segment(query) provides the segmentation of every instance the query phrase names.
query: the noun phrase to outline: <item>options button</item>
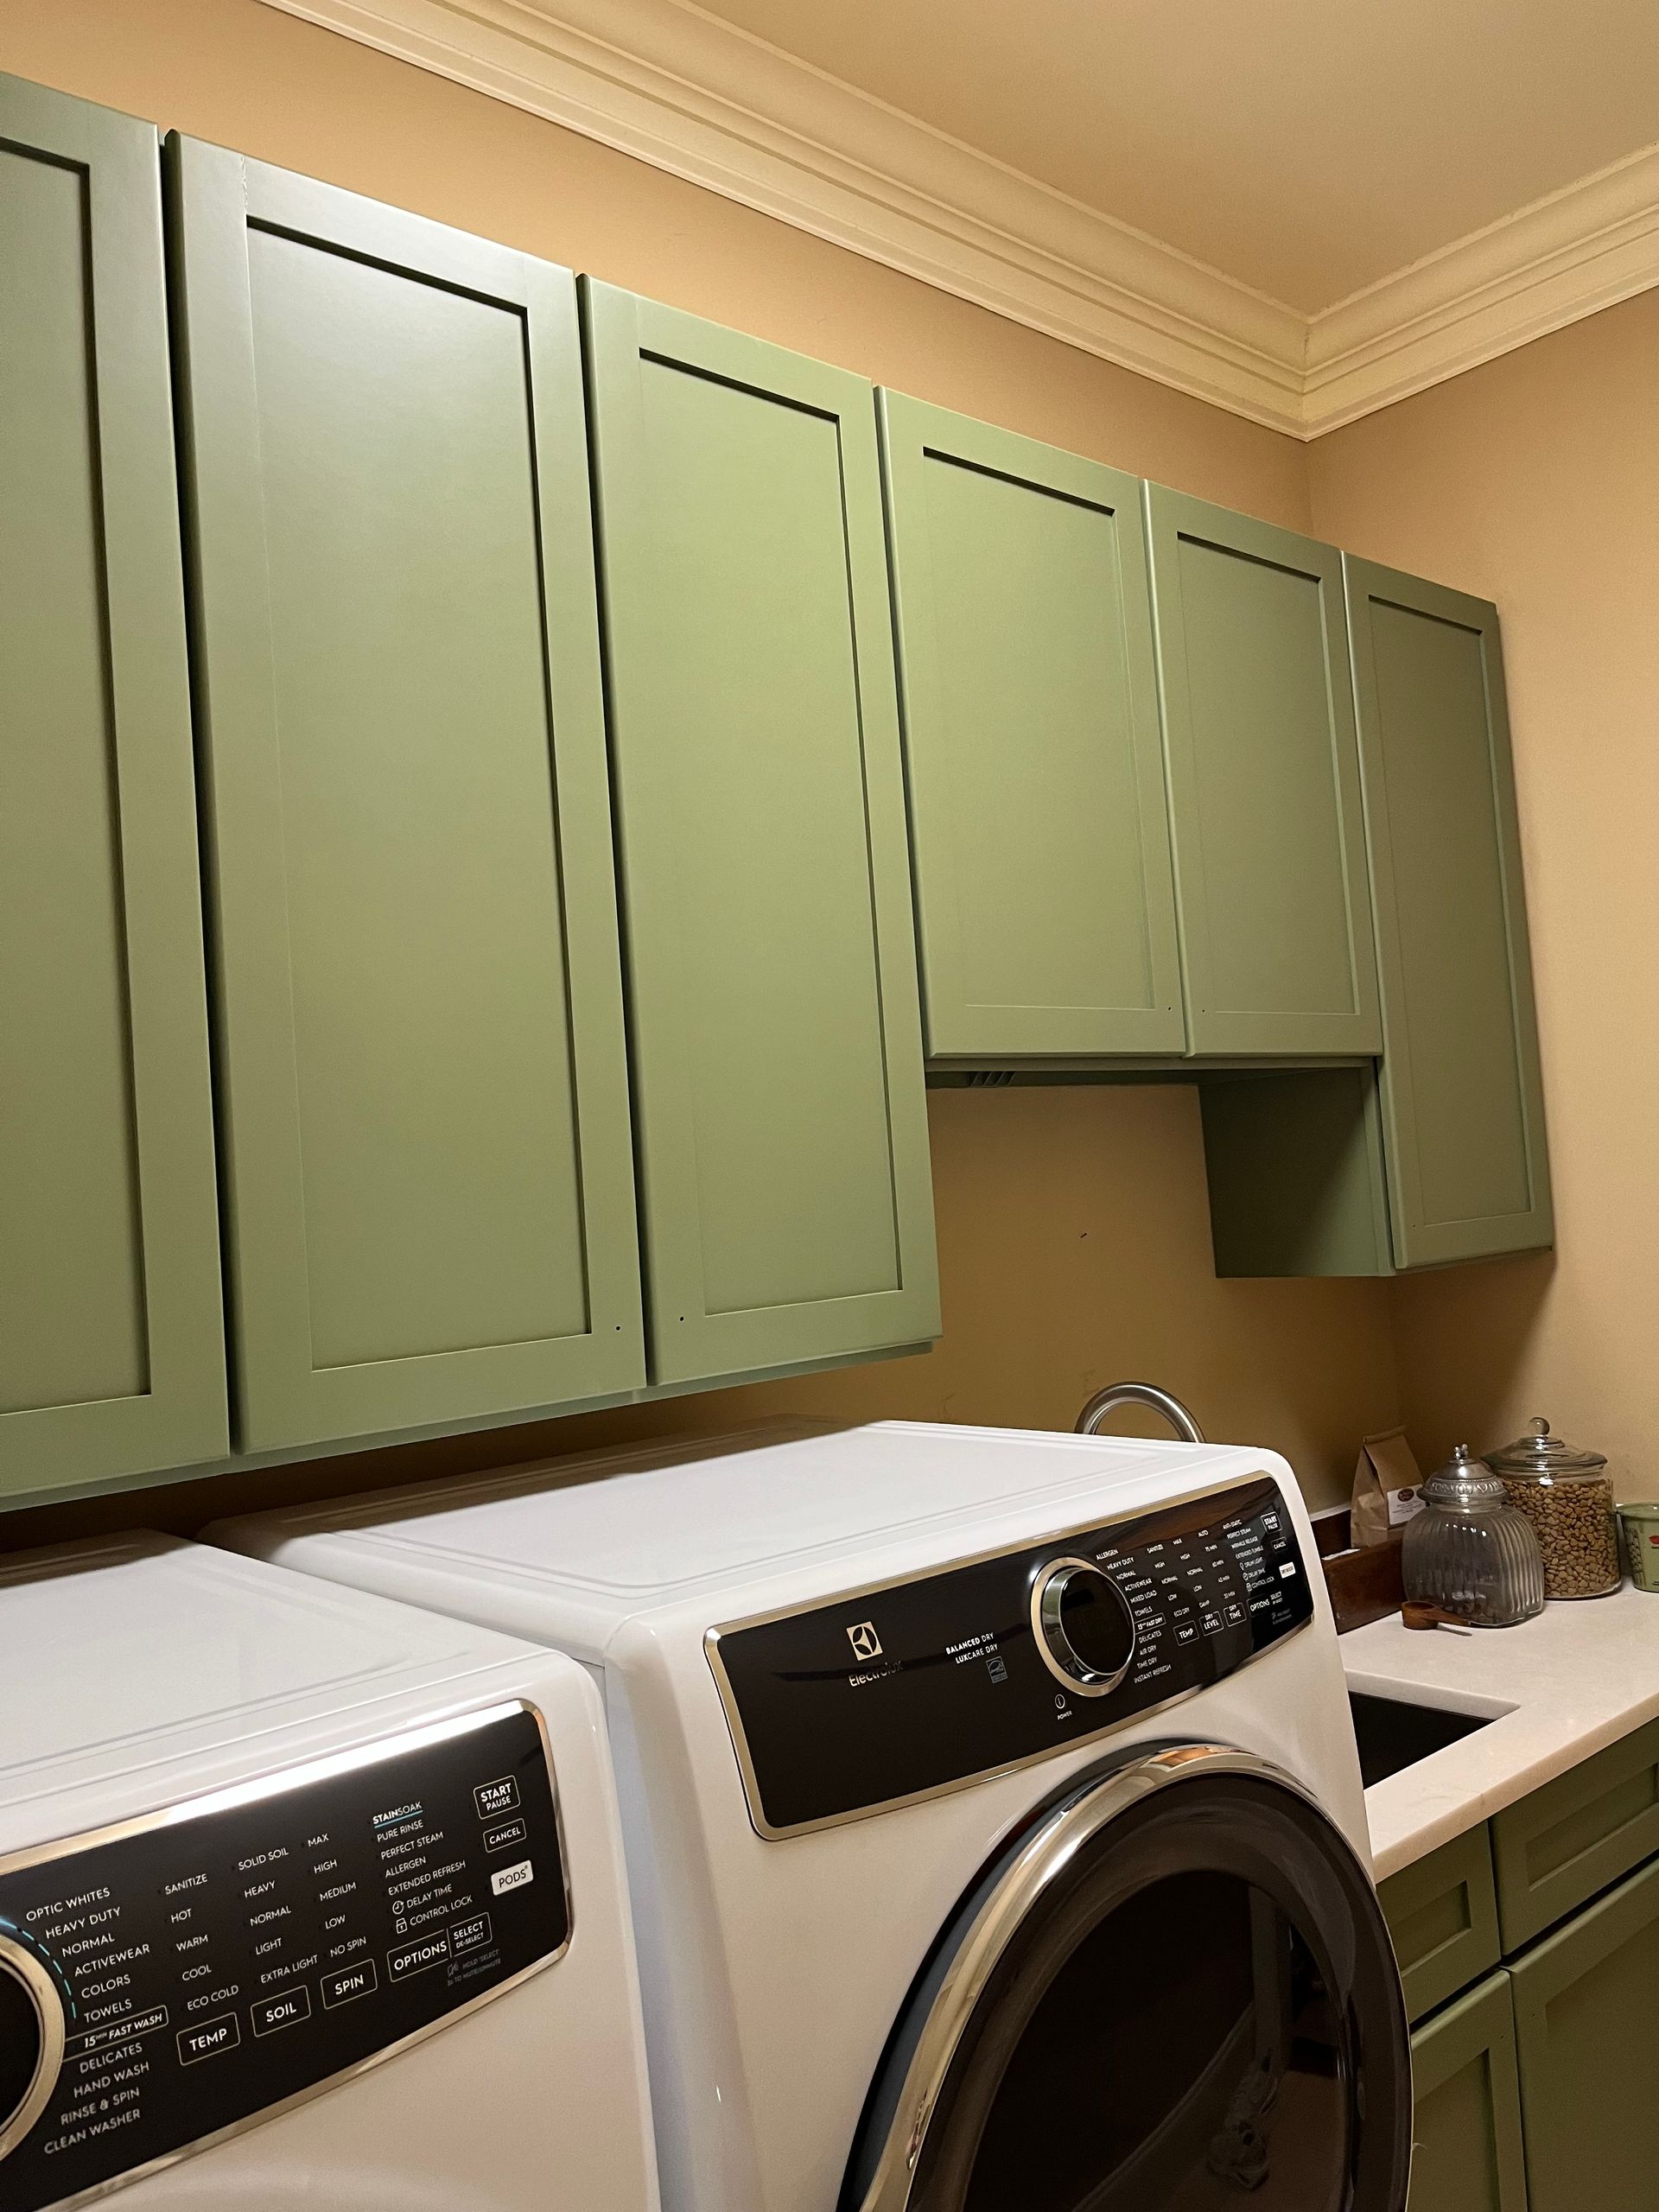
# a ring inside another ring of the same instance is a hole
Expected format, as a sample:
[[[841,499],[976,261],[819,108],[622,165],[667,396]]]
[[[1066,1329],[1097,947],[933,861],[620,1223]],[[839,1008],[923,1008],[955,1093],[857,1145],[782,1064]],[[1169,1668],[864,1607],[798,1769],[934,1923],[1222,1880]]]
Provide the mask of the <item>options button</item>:
[[[447,1962],[451,1955],[448,1932],[442,1932],[405,1945],[387,1955],[389,1981],[396,1983]]]

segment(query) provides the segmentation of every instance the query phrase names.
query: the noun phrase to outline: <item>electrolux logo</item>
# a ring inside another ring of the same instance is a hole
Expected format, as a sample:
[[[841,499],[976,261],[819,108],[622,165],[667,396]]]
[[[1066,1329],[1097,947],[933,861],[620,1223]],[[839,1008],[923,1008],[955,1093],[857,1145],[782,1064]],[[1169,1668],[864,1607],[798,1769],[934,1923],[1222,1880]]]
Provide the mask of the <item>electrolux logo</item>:
[[[867,1662],[882,1655],[882,1645],[872,1623],[867,1622],[849,1626],[846,1632],[855,1658],[861,1662]]]

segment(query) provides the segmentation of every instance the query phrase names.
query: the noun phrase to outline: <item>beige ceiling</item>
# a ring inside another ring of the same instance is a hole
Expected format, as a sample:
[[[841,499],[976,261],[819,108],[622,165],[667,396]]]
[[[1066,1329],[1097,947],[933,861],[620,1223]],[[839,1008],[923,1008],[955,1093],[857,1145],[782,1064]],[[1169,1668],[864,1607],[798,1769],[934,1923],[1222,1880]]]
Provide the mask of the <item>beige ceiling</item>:
[[[1476,229],[1659,140],[1659,0],[701,0],[702,9],[1095,208],[1128,222],[1305,313],[1314,313]]]

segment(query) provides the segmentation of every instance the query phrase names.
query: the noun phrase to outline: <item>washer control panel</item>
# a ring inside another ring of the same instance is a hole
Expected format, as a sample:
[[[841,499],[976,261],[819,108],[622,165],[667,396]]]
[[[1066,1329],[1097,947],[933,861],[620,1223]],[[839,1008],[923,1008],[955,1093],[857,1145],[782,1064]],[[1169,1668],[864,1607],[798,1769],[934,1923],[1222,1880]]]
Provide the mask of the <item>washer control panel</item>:
[[[415,2038],[563,1951],[571,1912],[543,1731],[534,1709],[517,1702],[394,1737],[0,1865],[0,2203],[11,2212],[70,2202],[243,2125]]]
[[[1266,1476],[1201,1498],[779,1618],[721,1626],[708,1637],[709,1660],[724,1700],[755,1827],[766,1837],[785,1836],[943,1789],[1086,1739],[1148,1708],[1219,1680],[1312,1618],[1313,1595],[1290,1514],[1276,1483]]]

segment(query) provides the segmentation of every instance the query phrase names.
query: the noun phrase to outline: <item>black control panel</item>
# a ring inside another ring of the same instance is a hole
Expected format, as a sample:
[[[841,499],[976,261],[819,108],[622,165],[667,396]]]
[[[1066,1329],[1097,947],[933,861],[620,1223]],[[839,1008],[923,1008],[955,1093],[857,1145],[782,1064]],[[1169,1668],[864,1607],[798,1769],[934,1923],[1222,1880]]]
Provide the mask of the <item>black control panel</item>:
[[[20,2212],[66,2202],[242,2123],[421,2032],[562,1950],[569,1935],[569,1906],[550,1772],[538,1717],[517,1705],[309,1767],[0,1874],[0,2016],[9,2060],[0,2069],[0,2145],[15,2138],[31,2101],[42,2107],[0,2163],[0,2207]]]
[[[1220,1679],[1310,1619],[1314,1600],[1290,1516],[1277,1484],[1266,1476],[1217,1494],[781,1618],[721,1630],[709,1637],[709,1658],[725,1698],[757,1829],[772,1837],[873,1810],[1084,1741],[1155,1705]]]

